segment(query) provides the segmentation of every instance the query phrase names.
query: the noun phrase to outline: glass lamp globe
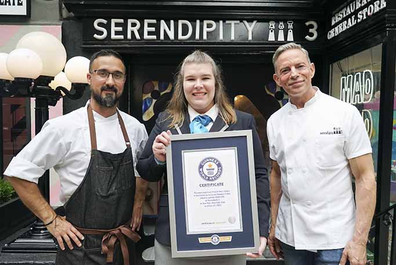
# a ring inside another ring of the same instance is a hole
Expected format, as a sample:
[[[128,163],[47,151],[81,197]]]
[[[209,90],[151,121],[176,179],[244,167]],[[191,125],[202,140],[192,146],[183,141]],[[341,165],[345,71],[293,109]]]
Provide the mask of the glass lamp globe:
[[[13,76],[9,73],[6,65],[6,62],[8,55],[7,53],[0,53],[0,79],[7,80],[14,80]]]
[[[63,70],[66,60],[66,51],[64,47],[60,41],[54,36],[48,33],[44,32],[32,32],[25,35],[21,38],[17,44],[16,48],[25,48],[30,49],[37,53],[40,57],[42,61],[43,65],[43,69],[41,75],[54,77]]]
[[[68,79],[69,80],[73,83],[88,83],[87,79],[87,75],[89,71],[89,60],[86,58],[81,56],[77,56],[72,58],[66,63],[65,70],[65,72]]]
[[[41,59],[39,55],[30,49],[20,48],[21,49],[16,49],[11,52],[8,56],[6,61],[6,65],[9,73],[15,78],[28,78],[35,79],[41,75],[42,69],[43,67]]]
[[[71,83],[67,78],[65,73],[64,72],[60,72],[60,73],[56,75],[54,79],[49,85],[51,88],[55,90],[58,86],[61,86],[65,88],[70,91],[71,89]]]

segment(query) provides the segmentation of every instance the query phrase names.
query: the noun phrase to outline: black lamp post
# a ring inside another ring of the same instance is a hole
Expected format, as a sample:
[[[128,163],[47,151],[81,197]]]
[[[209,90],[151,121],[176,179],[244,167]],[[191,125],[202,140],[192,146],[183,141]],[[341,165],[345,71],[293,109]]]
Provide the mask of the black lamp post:
[[[62,44],[58,39],[48,33],[38,32],[33,32],[26,35],[18,42],[17,49],[8,54],[0,54],[0,97],[14,97],[35,98],[35,134],[39,133],[42,127],[49,117],[48,106],[55,106],[58,100],[64,96],[73,99],[77,99],[83,96],[86,86],[86,75],[88,71],[89,64],[89,60],[83,57],[74,57],[68,61],[65,68],[66,74],[61,72],[65,65],[66,57],[66,52]],[[56,251],[56,246],[51,235],[43,224],[41,220],[37,218],[30,230],[9,244],[2,248],[2,252],[20,252],[24,253],[51,252]],[[49,171],[47,170],[41,178],[38,185],[45,199],[49,202]],[[71,78],[70,82],[67,78]]]

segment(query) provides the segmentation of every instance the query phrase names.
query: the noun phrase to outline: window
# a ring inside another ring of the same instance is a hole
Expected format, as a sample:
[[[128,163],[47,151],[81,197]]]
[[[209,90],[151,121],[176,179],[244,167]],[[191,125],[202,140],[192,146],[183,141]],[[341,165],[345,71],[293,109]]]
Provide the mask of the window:
[[[27,102],[25,98],[3,98],[3,105],[2,103],[3,112],[3,170],[7,167],[12,158],[30,141],[30,132],[27,125],[27,118],[28,114],[27,110],[30,106],[25,102]]]
[[[353,105],[357,107],[361,114],[372,146],[374,167],[375,172],[377,172],[378,152],[378,140],[379,118],[380,96],[381,74],[381,66],[382,44],[361,52],[338,61],[332,64],[330,70],[330,94],[336,98]],[[367,258],[370,262],[374,260],[374,240],[375,236],[373,228],[370,232],[367,247]],[[392,157],[396,155],[396,143],[394,140],[394,151]],[[395,161],[394,166],[396,171],[396,161],[392,159],[392,161]],[[393,138],[396,139],[395,133]]]

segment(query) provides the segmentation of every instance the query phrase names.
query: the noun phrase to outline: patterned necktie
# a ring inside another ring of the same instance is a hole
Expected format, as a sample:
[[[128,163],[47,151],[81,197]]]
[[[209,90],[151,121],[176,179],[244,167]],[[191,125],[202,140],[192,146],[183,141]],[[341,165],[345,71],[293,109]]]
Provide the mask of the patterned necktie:
[[[207,115],[197,115],[190,124],[189,127],[190,127],[190,131],[192,134],[201,133],[207,133],[208,131],[208,129],[204,126],[206,126],[213,120]]]

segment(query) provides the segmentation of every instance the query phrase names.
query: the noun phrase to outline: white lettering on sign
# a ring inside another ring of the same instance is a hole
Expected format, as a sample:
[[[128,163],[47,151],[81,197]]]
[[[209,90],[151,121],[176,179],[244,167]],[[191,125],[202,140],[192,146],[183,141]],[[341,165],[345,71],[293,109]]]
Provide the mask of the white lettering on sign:
[[[100,40],[102,40],[106,38],[107,36],[107,30],[99,25],[99,23],[102,24],[107,24],[107,20],[103,19],[96,19],[94,22],[94,28],[99,31],[102,32],[102,35],[94,34],[94,38]]]
[[[111,39],[117,40],[121,40],[125,38],[124,37],[123,35],[117,35],[116,32],[122,32],[122,27],[116,25],[116,23],[124,23],[124,19],[112,19],[111,22]]]
[[[179,20],[178,23],[178,29],[179,27],[178,35],[178,39],[181,40],[186,40],[190,38],[192,34],[192,26],[190,22],[186,20]],[[185,35],[183,35],[183,26],[186,25],[188,29],[187,34]]]
[[[200,25],[199,27],[200,23],[200,20],[196,20],[196,30],[195,39],[198,40],[199,40],[200,32]]]
[[[219,28],[219,40],[221,40],[221,42],[224,38],[223,26],[223,22],[221,19],[219,22],[220,27]]]
[[[132,32],[134,33],[135,39],[140,40],[140,36],[138,32],[141,26],[140,21],[139,21],[135,19],[128,19],[127,30],[127,39],[132,39]]]
[[[207,40],[207,35],[209,32],[213,32],[216,28],[216,24],[215,21],[211,20],[204,20],[203,27],[203,39],[206,40]]]
[[[226,21],[226,24],[231,24],[231,40],[235,40],[235,24],[239,23],[237,24],[241,23],[240,22],[236,20],[231,20],[233,21]]]
[[[27,0],[0,0],[0,15],[27,15]]]
[[[374,79],[373,74],[371,70],[365,70],[365,71],[347,75],[341,77],[340,88],[340,100],[352,104],[356,104],[367,103],[371,101],[373,96],[374,90]]]
[[[309,35],[307,35],[306,34],[305,39],[309,41],[315,41],[318,35],[318,31],[317,33],[318,26],[317,22],[313,21],[308,21],[304,24],[309,27]]]
[[[174,40],[174,20],[170,21],[170,25],[169,28],[165,22],[166,21],[161,20],[160,31],[160,40],[164,40],[164,38],[165,32],[166,32],[170,40]]]
[[[361,114],[365,125],[366,130],[370,139],[372,138],[373,134],[373,120],[372,115],[370,110],[366,110],[364,109]]]
[[[332,17],[331,25],[333,26],[337,23],[340,23],[330,30],[327,34],[327,39],[331,39],[335,37],[366,19],[372,16],[378,12],[386,7],[386,0],[379,0],[375,1],[367,0],[355,0],[342,9],[338,12]],[[359,11],[357,10],[362,9]]]
[[[144,20],[144,39],[147,40],[156,40],[156,35],[149,35],[149,32],[155,32],[155,27],[152,27],[148,24],[153,24],[157,22],[156,20],[152,19],[148,19]]]
[[[252,40],[253,38],[253,30],[257,22],[258,21],[253,21],[252,25],[248,25],[250,24],[248,22],[244,20],[243,23],[248,31],[248,40]]]
[[[146,19],[142,20],[132,19],[110,19],[98,18],[93,21],[94,32],[92,35],[95,40],[103,40],[109,38],[112,40],[170,40],[184,41],[193,39],[197,41],[203,40],[222,41],[237,41],[255,41],[262,40],[272,42],[288,42],[295,41],[294,30],[294,21],[271,21],[267,22],[249,21],[245,20],[241,21],[237,20],[198,20],[193,21],[183,20],[167,20]],[[307,21],[305,24],[308,30],[308,35],[304,36],[306,40],[313,41],[317,39],[318,35],[318,24],[314,21]]]

